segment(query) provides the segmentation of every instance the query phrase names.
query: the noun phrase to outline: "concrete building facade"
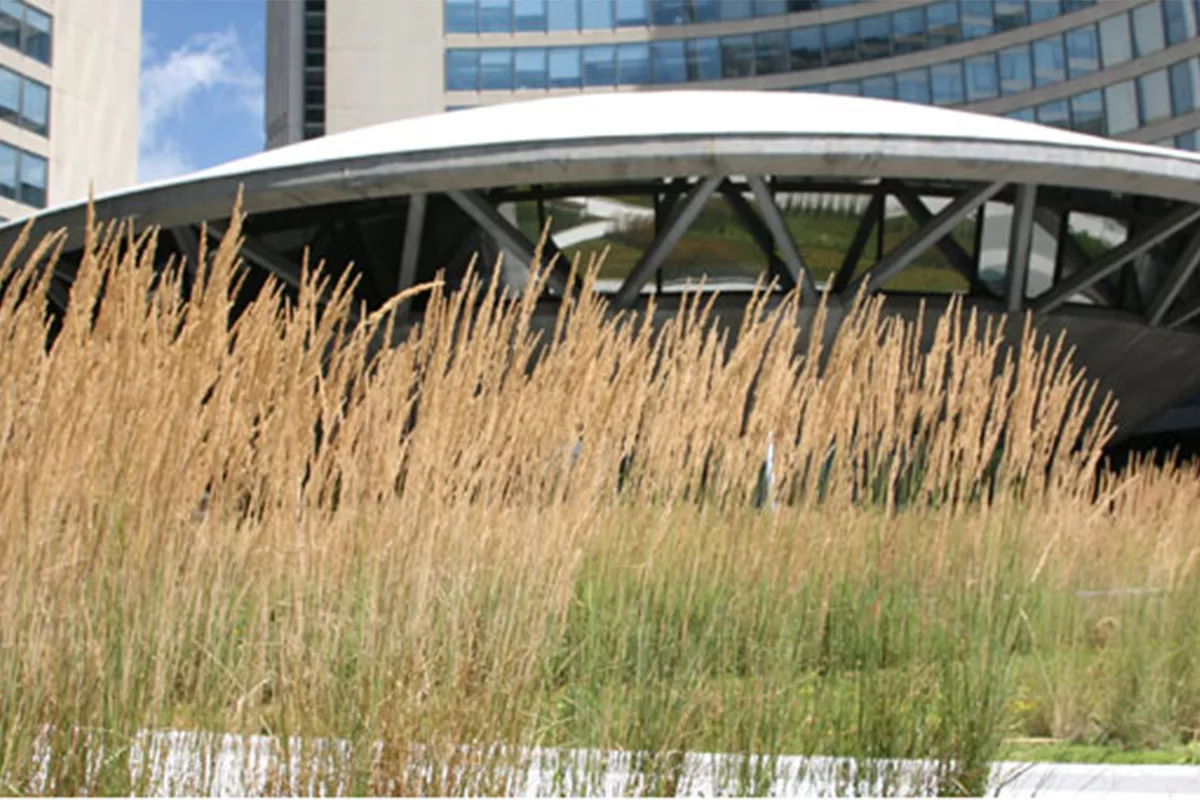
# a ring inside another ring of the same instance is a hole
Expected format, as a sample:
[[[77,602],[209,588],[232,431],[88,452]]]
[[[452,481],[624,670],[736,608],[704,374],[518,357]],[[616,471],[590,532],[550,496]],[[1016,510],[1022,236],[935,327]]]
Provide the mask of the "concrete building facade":
[[[136,182],[141,22],[141,0],[0,0],[0,219],[16,219],[51,204],[70,202],[85,197],[93,182],[98,193],[120,188]]]
[[[387,121],[441,111],[563,94],[664,89],[767,89],[890,98],[978,111],[1123,139],[1195,150],[1200,129],[1200,2],[1193,0],[647,0],[269,0],[267,147]]]

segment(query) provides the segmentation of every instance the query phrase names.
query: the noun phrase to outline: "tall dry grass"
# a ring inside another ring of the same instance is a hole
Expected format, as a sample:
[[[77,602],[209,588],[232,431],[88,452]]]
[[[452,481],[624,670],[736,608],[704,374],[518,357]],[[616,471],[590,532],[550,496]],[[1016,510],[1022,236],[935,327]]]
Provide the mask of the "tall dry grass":
[[[1197,477],[1193,468],[1099,470],[1113,412],[1058,342],[1026,332],[1010,349],[1000,330],[954,304],[922,348],[921,325],[888,315],[879,299],[861,299],[832,341],[799,329],[796,296],[774,306],[757,294],[736,332],[721,327],[704,295],[694,295],[661,327],[650,313],[617,315],[586,289],[562,305],[548,330],[536,326],[534,293],[511,300],[480,276],[455,291],[435,284],[420,325],[395,333],[394,304],[353,325],[350,287],[307,269],[295,301],[274,285],[237,315],[239,214],[218,248],[199,254],[199,282],[185,291],[185,269],[154,270],[156,234],[91,221],[69,308],[52,338],[42,299],[63,236],[17,245],[4,263],[0,313],[0,776],[7,791],[63,794],[160,791],[168,764],[174,790],[207,793],[224,785],[214,760],[221,733],[264,734],[280,755],[251,791],[499,793],[519,790],[532,748],[622,749],[635,753],[631,790],[665,794],[688,789],[683,751],[730,753],[727,789],[766,791],[779,754],[844,754],[864,768],[841,784],[847,790],[898,780],[891,758],[932,758],[928,784],[944,792],[980,793],[1004,737],[1017,732],[1141,744],[1192,738],[1200,726],[1197,600]],[[599,760],[556,778],[565,792],[593,787],[606,768]],[[147,731],[199,731],[174,753],[145,745]],[[1088,591],[1152,586],[1152,594],[1092,594]],[[773,448],[773,483],[762,476],[767,446]]]

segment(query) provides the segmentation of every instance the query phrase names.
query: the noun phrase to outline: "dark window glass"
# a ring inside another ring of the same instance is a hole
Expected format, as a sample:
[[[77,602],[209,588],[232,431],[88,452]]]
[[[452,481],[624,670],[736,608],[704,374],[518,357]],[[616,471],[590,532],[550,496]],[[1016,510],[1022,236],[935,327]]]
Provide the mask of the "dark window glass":
[[[721,6],[722,0],[691,0],[692,16],[692,20],[696,22],[712,22],[721,19]]]
[[[46,135],[48,131],[49,97],[48,87],[38,82],[27,79],[23,82],[22,103],[22,124],[30,130],[41,135]]]
[[[1070,102],[1072,118],[1072,126],[1078,131],[1100,136],[1105,136],[1104,113],[1102,93],[1098,90],[1074,96]]]
[[[1029,24],[1029,14],[1026,0],[995,0],[994,10],[995,28],[997,32],[1015,29]]]
[[[546,89],[548,77],[547,70],[547,55],[544,48],[521,48],[515,52],[515,89]]]
[[[513,82],[512,69],[512,50],[508,49],[480,50],[480,87],[484,90],[511,90]]]
[[[789,34],[789,42],[791,70],[801,70],[820,67],[822,63],[822,52],[821,29],[816,27],[794,29]]]
[[[515,30],[520,31],[543,32],[547,31],[547,15],[546,0],[514,0]]]
[[[549,65],[549,86],[554,88],[580,87],[582,82],[582,74],[579,48],[575,47],[550,48],[548,61]]]
[[[644,85],[650,83],[650,56],[648,43],[628,43],[617,46],[617,81],[619,85]]]
[[[608,45],[595,45],[583,47],[583,82],[585,86],[612,86],[616,84],[615,47]]]
[[[47,179],[47,163],[45,159],[30,153],[23,152],[19,153],[19,166],[20,186],[19,201],[26,204],[38,208],[46,206]]]
[[[1060,0],[1029,0],[1030,20],[1035,23],[1052,19],[1062,14],[1062,12]]]
[[[920,68],[897,73],[897,99],[914,103],[929,104],[931,100],[928,69]]]
[[[1036,86],[1045,86],[1060,82],[1065,79],[1065,55],[1061,36],[1052,36],[1033,43],[1034,82]]]
[[[754,13],[756,17],[768,17],[781,15],[787,13],[787,0],[754,0]]]
[[[971,103],[992,99],[998,96],[999,90],[996,60],[993,54],[985,54],[967,59],[964,63],[966,75],[966,100]]]
[[[687,13],[688,0],[651,0],[650,7],[650,15],[652,24],[657,26],[680,25],[689,21]]]
[[[578,30],[580,27],[580,17],[579,0],[548,0],[548,27],[549,31]]]
[[[748,77],[754,75],[754,41],[750,35],[721,37],[721,50],[723,70],[722,76],[726,78]]]
[[[672,40],[651,43],[652,69],[652,78],[654,83],[678,83],[686,81],[688,77],[684,40]]]
[[[687,40],[686,45],[686,52],[688,80],[693,81],[708,81],[719,80],[722,75],[720,43],[716,38]]]
[[[862,93],[864,97],[869,97],[887,99],[895,99],[897,90],[895,77],[891,75],[884,75],[870,78],[866,78],[861,81],[862,87]]]
[[[1172,65],[1169,69],[1170,86],[1172,101],[1172,112],[1176,116],[1188,113],[1197,109],[1197,95],[1200,84],[1198,72],[1198,63],[1194,58],[1190,60]]]
[[[958,4],[946,0],[928,6],[926,11],[928,23],[928,42],[930,47],[935,47],[953,44],[962,40],[962,33],[959,18]]]
[[[1086,9],[1096,4],[1097,0],[1062,0],[1063,13],[1065,14]]]
[[[484,32],[510,32],[512,28],[512,13],[511,0],[480,0],[480,29]]]
[[[952,62],[932,66],[930,70],[931,80],[931,93],[933,103],[937,105],[952,105],[961,104],[964,100],[964,88],[961,62]]]
[[[1042,104],[1037,107],[1037,121],[1042,124],[1063,128],[1070,128],[1069,108],[1066,100],[1058,100]]]
[[[0,195],[12,199],[16,198],[18,189],[17,170],[18,154],[16,150],[7,144],[0,143]]]
[[[1175,139],[1175,147],[1179,149],[1194,151],[1198,150],[1198,131],[1192,131],[1177,135]]]
[[[788,12],[793,13],[804,12],[814,10],[820,7],[820,0],[788,0]]]
[[[753,0],[722,0],[719,6],[720,14],[720,19],[729,21],[749,19],[753,17]]]
[[[1142,125],[1145,125],[1171,117],[1171,100],[1169,84],[1166,70],[1159,70],[1139,77],[1136,81],[1138,91],[1139,107]]]
[[[894,12],[892,16],[893,36],[893,49],[896,54],[903,54],[924,50],[926,46],[925,34],[926,30],[925,16],[923,7]]]
[[[833,65],[852,63],[857,59],[854,21],[829,24],[822,26],[824,37],[826,55],[828,64]]]
[[[1132,12],[1133,34],[1136,56],[1141,57],[1157,52],[1165,47],[1165,40],[1163,18],[1158,2],[1138,7]]]
[[[1096,25],[1090,25],[1082,28],[1066,32],[1065,40],[1068,75],[1072,79],[1094,73],[1100,68],[1099,47]]]
[[[0,67],[0,118],[15,124],[19,122],[20,112],[21,80],[19,75],[5,68]]]
[[[582,13],[582,28],[586,30],[607,29],[613,29],[615,20],[614,15],[613,0],[580,0]]]
[[[992,0],[963,0],[961,8],[961,25],[964,38],[969,39],[979,38],[991,35],[994,31],[993,6]]]
[[[1034,110],[1033,108],[1023,108],[1005,114],[1006,117],[1011,119],[1032,122],[1036,121]]]
[[[1167,43],[1172,45],[1181,43],[1195,37],[1197,32],[1196,7],[1194,0],[1163,0],[1163,13]]]
[[[1123,13],[1102,20],[1099,24],[1099,32],[1101,43],[1101,50],[1104,66],[1111,67],[1129,61],[1133,56],[1130,23],[1130,19],[1128,13]]]
[[[891,54],[891,48],[892,36],[890,15],[883,14],[874,16],[862,18],[857,21],[859,49],[859,57],[864,60],[887,57]]]
[[[832,94],[848,96],[857,96],[861,94],[861,89],[858,81],[844,81],[829,84],[828,88],[828,92]]]
[[[1029,91],[1032,87],[1031,57],[1029,45],[1019,45],[999,52],[998,59],[1001,92],[1006,95]]]
[[[446,0],[445,11],[445,32],[450,33],[476,33],[478,29],[478,22],[476,14],[476,0]]]
[[[23,7],[19,0],[0,0],[0,43],[15,49],[20,49],[20,43]]]
[[[759,33],[755,37],[756,64],[755,75],[766,75],[783,73],[790,70],[788,35],[786,31]]]
[[[630,27],[645,26],[648,21],[648,12],[646,0],[616,0],[615,9],[616,23],[618,27]]]

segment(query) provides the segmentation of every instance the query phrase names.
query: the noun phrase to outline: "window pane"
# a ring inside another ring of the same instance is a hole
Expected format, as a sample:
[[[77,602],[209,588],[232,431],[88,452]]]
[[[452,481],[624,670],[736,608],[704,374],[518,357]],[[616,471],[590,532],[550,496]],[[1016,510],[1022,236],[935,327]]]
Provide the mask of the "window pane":
[[[582,18],[582,26],[584,30],[603,29],[610,29],[614,27],[614,12],[612,0],[581,0]]]
[[[1066,100],[1058,100],[1043,104],[1037,107],[1037,121],[1042,124],[1065,128],[1070,128],[1069,110]]]
[[[1099,49],[1096,26],[1088,26],[1077,30],[1069,31],[1065,34],[1068,74],[1072,79],[1096,72],[1099,68]]]
[[[753,0],[722,0],[719,6],[720,14],[720,19],[727,21],[749,19],[753,17]]]
[[[0,43],[15,49],[20,49],[21,21],[23,14],[23,8],[19,0],[0,0]]]
[[[480,0],[480,29],[485,32],[510,32],[512,27],[511,0]]]
[[[1169,83],[1166,70],[1161,70],[1139,77],[1137,81],[1141,121],[1143,125],[1171,117],[1171,100],[1169,88]]]
[[[1026,0],[995,0],[994,8],[995,22],[995,28],[997,32],[1009,30],[1030,24]]]
[[[967,40],[991,35],[994,31],[993,8],[992,0],[963,0],[961,11],[961,20],[963,35]]]
[[[565,47],[561,48],[552,48],[549,52],[549,84],[552,88],[579,87],[582,81],[582,74],[579,48],[574,47]]]
[[[868,97],[888,99],[896,99],[896,80],[891,74],[862,79],[862,92],[863,96]]]
[[[514,0],[515,30],[522,31],[545,32],[547,28],[547,17],[546,0]]]
[[[1196,110],[1197,106],[1197,92],[1200,87],[1200,72],[1198,72],[1198,63],[1194,58],[1174,65],[1169,68],[1173,115],[1178,116]]]
[[[621,85],[643,85],[650,83],[649,66],[649,48],[648,43],[629,43],[618,45],[617,50],[617,82]]]
[[[1163,49],[1165,45],[1164,31],[1162,14],[1158,3],[1151,3],[1135,9],[1132,13],[1135,53],[1139,57],[1145,56]]]
[[[480,50],[480,85],[483,90],[512,90],[512,51],[508,49]]]
[[[927,104],[931,102],[928,70],[922,68],[897,73],[897,99],[914,103]]]
[[[1163,0],[1163,9],[1166,39],[1168,44],[1172,45],[1181,43],[1196,36],[1197,30],[1196,15],[1197,9],[1193,0]]]
[[[820,67],[822,63],[821,34],[820,27],[798,28],[789,33],[789,44],[791,56],[791,70],[799,70]]]
[[[781,15],[787,13],[787,0],[754,0],[754,13],[756,17],[768,17]]]
[[[1030,13],[1031,21],[1035,22],[1039,22],[1055,18],[1062,13],[1061,6],[1059,0],[1030,0]]]
[[[692,16],[692,21],[697,22],[712,22],[721,19],[721,4],[722,0],[691,0]]]
[[[1101,92],[1098,90],[1074,96],[1070,101],[1073,126],[1075,130],[1082,132],[1100,136],[1105,136],[1103,100]]]
[[[1132,58],[1132,49],[1130,25],[1128,14],[1123,13],[1118,15],[1104,19],[1099,24],[1102,57],[1104,66],[1109,67],[1124,63]]]
[[[932,100],[935,105],[948,105],[961,104],[964,99],[964,92],[961,61],[935,65],[930,69],[931,77]]]
[[[34,58],[44,63],[49,64],[51,60],[51,17],[32,7],[26,7],[24,34],[24,52]]]
[[[445,29],[447,33],[476,33],[478,29],[478,23],[476,15],[476,0],[446,0],[445,11]]]
[[[37,82],[26,79],[24,82],[22,100],[22,113],[24,126],[35,132],[43,135],[47,133],[49,107],[48,106],[49,96],[47,87]]]
[[[999,93],[998,78],[995,57],[991,54],[986,54],[965,60],[966,80],[966,98],[968,102],[979,102],[997,97]]]
[[[891,46],[892,36],[890,15],[883,14],[859,19],[857,23],[859,54],[860,59],[871,59],[888,57],[891,53]]]
[[[861,92],[858,81],[844,81],[830,84],[828,88],[829,93],[838,95],[851,96],[858,96]]]
[[[1065,56],[1061,36],[1054,36],[1033,43],[1033,54],[1034,76],[1035,85],[1040,87],[1063,81],[1065,77]]]
[[[826,55],[830,65],[850,63],[856,60],[855,26],[853,22],[841,22],[823,26]]]
[[[684,40],[652,42],[651,47],[653,78],[653,83],[679,83],[688,80]]]
[[[954,2],[945,1],[933,4],[927,7],[928,30],[928,41],[930,48],[952,44],[962,40],[962,31],[959,23],[958,4]]]
[[[20,111],[20,99],[21,79],[17,74],[7,69],[0,68],[0,119],[7,120],[15,124],[18,122]]]
[[[549,31],[572,30],[578,30],[580,26],[579,0],[548,0],[548,27]]]
[[[646,0],[616,0],[615,14],[617,27],[627,27],[646,26],[648,19],[648,12]]]
[[[721,47],[723,70],[722,75],[726,78],[746,77],[754,75],[754,45],[753,38],[749,35],[721,37]]]
[[[516,51],[515,60],[515,84],[517,89],[545,89],[547,85],[547,70],[546,51],[541,48],[523,48]]]
[[[999,52],[1000,86],[1002,93],[1006,95],[1029,91],[1032,87],[1031,57],[1029,45],[1020,45]]]
[[[756,65],[756,75],[780,74],[790,70],[788,35],[786,31],[777,32],[762,33],[755,35]]]
[[[28,153],[21,152],[19,156],[19,168],[20,186],[19,201],[28,205],[40,208],[46,206],[47,170],[47,164],[44,158]]]
[[[1008,118],[1016,120],[1032,122],[1036,121],[1035,112],[1033,108],[1024,108],[1009,112],[1004,115]]]
[[[1179,149],[1192,151],[1196,151],[1200,142],[1200,138],[1197,131],[1192,131],[1176,135],[1174,146]]]
[[[687,0],[651,0],[650,7],[650,15],[652,24],[658,26],[678,25],[686,23],[688,20],[686,7],[688,4]]]
[[[689,81],[708,81],[719,80],[722,74],[720,45],[718,39],[714,38],[687,40],[686,47],[688,77]]]
[[[17,151],[9,145],[0,143],[0,195],[14,200],[17,195],[17,162],[18,158]]]
[[[596,45],[583,47],[583,81],[585,86],[614,86],[616,81],[615,56],[615,48],[610,45]]]
[[[1138,116],[1135,87],[1131,80],[1104,88],[1108,136],[1117,135],[1138,128]]]
[[[893,49],[896,54],[901,54],[915,52],[926,49],[924,8],[919,7],[896,12],[892,15],[893,37]]]

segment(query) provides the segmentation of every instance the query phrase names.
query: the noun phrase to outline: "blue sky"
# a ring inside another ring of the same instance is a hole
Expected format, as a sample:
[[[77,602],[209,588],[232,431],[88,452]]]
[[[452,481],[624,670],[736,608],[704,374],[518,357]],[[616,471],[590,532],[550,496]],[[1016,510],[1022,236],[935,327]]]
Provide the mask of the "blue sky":
[[[265,0],[143,0],[143,16],[139,179],[150,180],[173,176],[256,152],[263,148],[263,88],[265,57]]]

